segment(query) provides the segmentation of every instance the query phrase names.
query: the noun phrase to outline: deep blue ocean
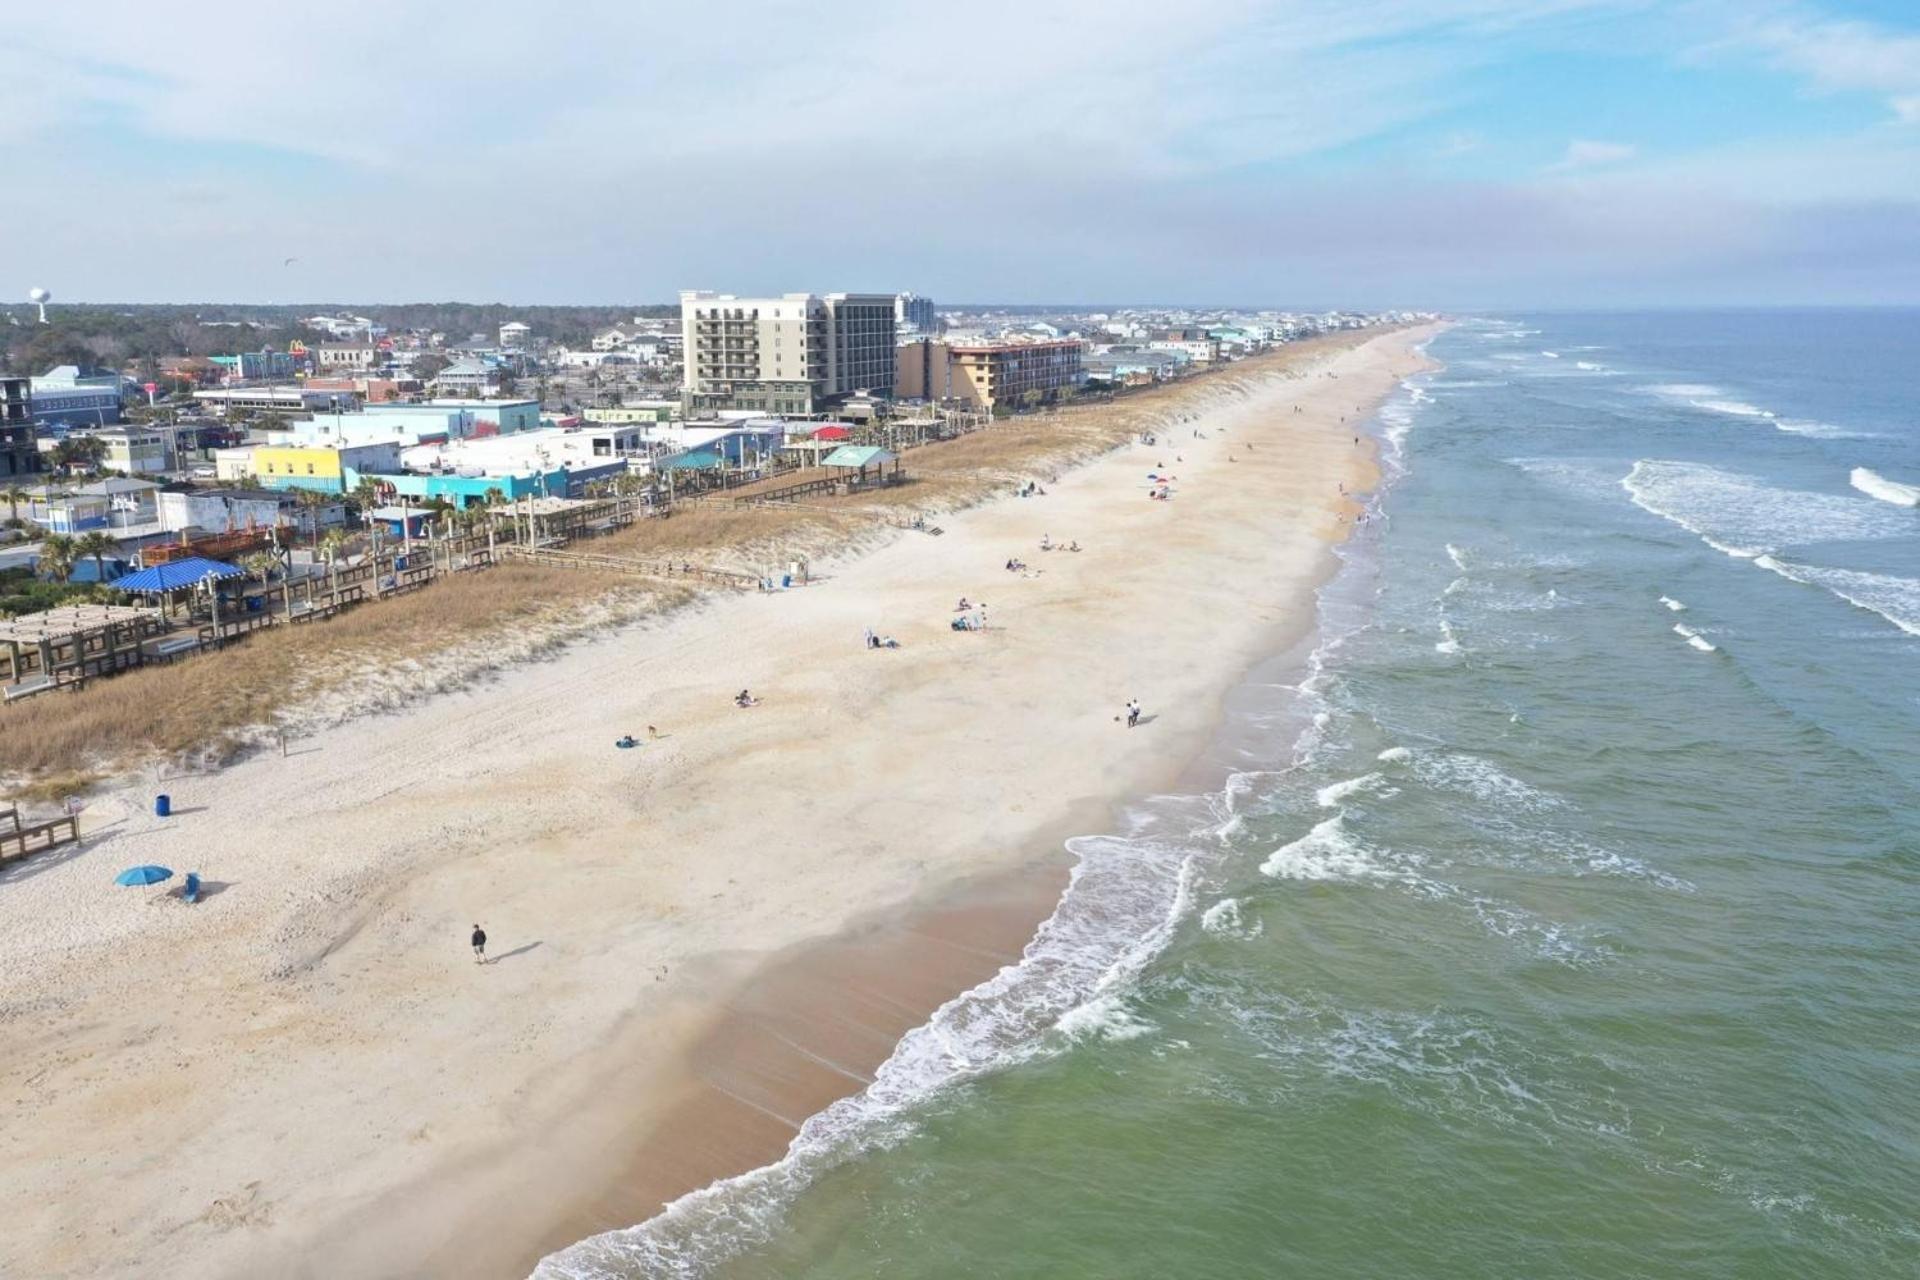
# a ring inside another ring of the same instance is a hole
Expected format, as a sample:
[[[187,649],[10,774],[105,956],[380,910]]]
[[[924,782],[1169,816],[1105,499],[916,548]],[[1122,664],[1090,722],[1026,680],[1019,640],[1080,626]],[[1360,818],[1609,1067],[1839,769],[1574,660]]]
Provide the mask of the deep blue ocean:
[[[1378,415],[1387,478],[1322,601],[1316,648],[1254,673],[1215,749],[1221,789],[1141,800],[1119,831],[1074,842],[1080,873],[1022,969],[951,1005],[905,1044],[873,1093],[817,1119],[787,1162],[543,1263],[543,1274],[768,1277],[1920,1277],[1920,508],[1920,311],[1821,311],[1473,316],[1431,343],[1442,370],[1410,380]]]

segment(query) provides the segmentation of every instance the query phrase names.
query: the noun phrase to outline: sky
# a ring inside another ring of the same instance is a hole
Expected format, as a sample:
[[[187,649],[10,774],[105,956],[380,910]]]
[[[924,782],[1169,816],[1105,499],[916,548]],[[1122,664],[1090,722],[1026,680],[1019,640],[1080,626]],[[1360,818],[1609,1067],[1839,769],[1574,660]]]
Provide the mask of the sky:
[[[872,0],[716,4],[471,0],[458,6],[337,0],[325,6],[78,0],[10,12],[0,92],[0,144],[10,188],[0,202],[0,305],[43,285],[67,301],[623,303],[672,300],[683,287],[738,292],[913,290],[941,301],[1469,308],[1920,303],[1920,4],[1913,0],[1158,0],[971,0],[951,6]]]

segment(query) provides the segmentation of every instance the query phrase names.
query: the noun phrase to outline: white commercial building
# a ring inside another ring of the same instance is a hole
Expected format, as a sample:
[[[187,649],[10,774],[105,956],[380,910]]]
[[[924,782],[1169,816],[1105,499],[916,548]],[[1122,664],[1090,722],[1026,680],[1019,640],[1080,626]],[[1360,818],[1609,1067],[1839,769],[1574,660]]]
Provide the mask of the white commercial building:
[[[767,413],[812,414],[860,389],[887,393],[893,385],[895,364],[895,294],[794,294],[754,299],[701,291],[684,291],[681,296],[685,365],[684,386],[691,415],[732,408]]]

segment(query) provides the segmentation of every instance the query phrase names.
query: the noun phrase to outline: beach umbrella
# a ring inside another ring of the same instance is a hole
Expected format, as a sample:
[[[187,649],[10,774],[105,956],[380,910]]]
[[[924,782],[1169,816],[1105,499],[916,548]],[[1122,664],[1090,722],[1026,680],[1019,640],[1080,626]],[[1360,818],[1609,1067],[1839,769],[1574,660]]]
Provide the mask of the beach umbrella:
[[[115,878],[115,884],[125,886],[147,886],[170,879],[174,873],[168,868],[150,864],[126,869]]]

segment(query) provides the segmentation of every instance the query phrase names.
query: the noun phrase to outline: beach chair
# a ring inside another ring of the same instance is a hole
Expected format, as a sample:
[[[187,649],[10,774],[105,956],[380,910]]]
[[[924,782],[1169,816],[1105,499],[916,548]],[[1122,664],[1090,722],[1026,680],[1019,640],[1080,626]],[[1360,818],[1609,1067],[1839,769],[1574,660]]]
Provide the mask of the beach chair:
[[[190,904],[197,904],[201,891],[201,880],[196,872],[189,872],[185,879],[182,890],[182,896],[184,901]]]

